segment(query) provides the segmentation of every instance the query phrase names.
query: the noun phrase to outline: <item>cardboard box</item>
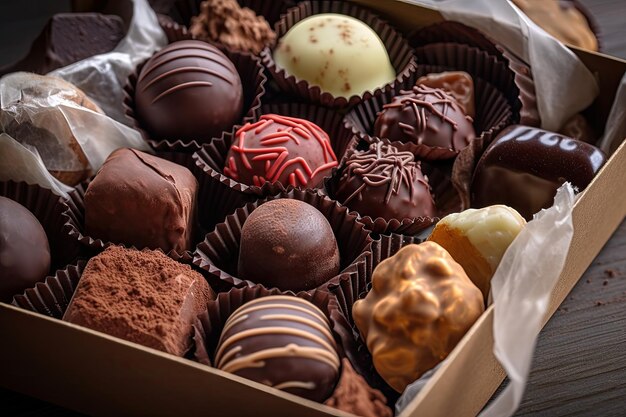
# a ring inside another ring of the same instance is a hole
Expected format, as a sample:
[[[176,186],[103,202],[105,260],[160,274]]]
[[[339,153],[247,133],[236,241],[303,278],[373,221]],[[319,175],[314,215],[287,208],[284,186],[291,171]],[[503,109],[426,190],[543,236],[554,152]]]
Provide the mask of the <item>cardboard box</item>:
[[[200,415],[345,416],[349,415],[321,405],[205,366],[57,320],[39,315],[0,302],[0,386],[92,415]],[[469,416],[478,413],[504,378],[504,373],[492,352],[493,342],[492,330],[493,306],[485,312],[450,355],[448,361],[438,371],[401,416]],[[626,215],[626,196],[621,187],[626,177],[626,142],[623,142],[576,203],[573,215],[575,231],[565,267],[553,294],[546,322],[554,312]],[[602,126],[606,119],[619,82],[626,69],[626,61],[572,48],[590,70],[599,75],[601,95],[589,112],[595,125]],[[374,0],[356,0],[361,4],[377,11],[404,32],[443,20],[437,12],[406,3]]]

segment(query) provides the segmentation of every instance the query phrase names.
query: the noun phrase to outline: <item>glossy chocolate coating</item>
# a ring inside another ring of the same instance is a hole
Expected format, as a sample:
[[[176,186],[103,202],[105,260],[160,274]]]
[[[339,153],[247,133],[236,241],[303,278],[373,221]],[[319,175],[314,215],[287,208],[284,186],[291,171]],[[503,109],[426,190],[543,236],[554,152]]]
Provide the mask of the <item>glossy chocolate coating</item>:
[[[197,181],[188,169],[180,165],[133,149],[123,148],[112,153],[107,159],[92,182],[88,186],[84,199],[85,209],[85,230],[90,237],[101,239],[106,242],[119,243],[140,248],[161,249],[166,252],[173,250],[180,252],[191,249],[195,216]]]
[[[283,291],[290,290],[294,292],[316,288],[339,273],[340,256],[335,236],[329,222],[316,208],[302,201],[289,199],[277,199],[265,203],[254,210],[246,220],[242,228],[238,264],[238,274],[239,278],[262,284],[267,287],[276,287]]]
[[[35,216],[27,209],[13,200],[0,196],[0,302],[10,302],[12,297],[31,287],[45,278],[49,271],[51,262],[49,244],[45,231]]]
[[[339,181],[339,185],[334,195],[338,200],[352,210],[356,211],[362,216],[369,216],[373,218],[381,217],[387,220],[434,216],[436,211],[434,202],[427,179],[421,172],[420,163],[415,161],[414,155],[410,152],[400,152],[393,146],[378,142],[371,145],[367,151],[353,153],[347,160]]]
[[[220,135],[223,131],[231,128],[241,118],[243,105],[243,91],[238,72],[232,62],[217,48],[207,43],[199,41],[180,41],[171,44],[153,56],[143,67],[138,78],[135,93],[135,106],[141,123],[155,138],[197,140],[207,140]]]
[[[435,147],[449,149],[458,153],[466,147],[475,136],[472,120],[463,110],[454,97],[442,89],[431,88],[423,85],[416,85],[409,91],[401,91],[400,95],[393,98],[391,103],[384,105],[375,122],[374,131],[375,136],[393,141],[408,143],[422,144],[431,148]]]
[[[551,206],[557,189],[567,180],[581,191],[585,189],[606,160],[605,154],[595,146],[554,133],[535,128],[515,124],[505,129],[487,149],[479,161],[474,174],[471,190],[472,206],[481,207],[497,204],[503,204],[514,208],[527,220],[531,220],[535,213]]]
[[[337,164],[337,159],[332,149],[328,135],[314,123],[298,118],[269,114],[261,116],[259,122],[245,125],[236,132],[234,141],[227,155],[224,173],[238,182],[250,185],[261,186],[268,181],[272,183],[278,182],[286,186],[290,185],[303,188],[314,188],[320,185],[324,177],[330,175],[331,171]]]
[[[255,299],[238,308],[228,319],[222,332],[215,355],[215,366],[219,369],[319,402],[324,401],[332,392],[338,378],[340,363],[328,318],[314,305],[303,299],[291,296],[279,295]]]

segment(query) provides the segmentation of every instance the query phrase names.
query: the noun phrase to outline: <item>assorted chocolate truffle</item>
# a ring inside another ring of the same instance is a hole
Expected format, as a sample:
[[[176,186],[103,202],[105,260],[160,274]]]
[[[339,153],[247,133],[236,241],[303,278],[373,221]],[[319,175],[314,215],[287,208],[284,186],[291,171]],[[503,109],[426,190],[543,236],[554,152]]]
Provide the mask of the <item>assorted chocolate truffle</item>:
[[[451,157],[463,150],[475,137],[475,132],[472,123],[472,118],[467,115],[461,106],[452,95],[441,89],[428,87],[424,85],[415,85],[411,91],[401,91],[399,95],[393,98],[392,102],[383,106],[383,110],[378,114],[374,127],[374,136],[400,142],[421,145],[427,148],[441,148],[451,151],[446,156]]]
[[[498,204],[506,205],[515,209],[527,220],[531,220],[534,214],[551,206],[557,189],[564,183],[568,181],[580,191],[584,190],[594,177],[606,160],[605,154],[595,146],[558,134],[535,128],[518,125],[514,125],[503,130],[483,154],[474,172],[471,189],[471,198],[473,207],[481,207]]]
[[[345,162],[334,196],[339,201],[362,216],[369,216],[374,219],[380,217],[386,220],[427,217],[435,216],[436,209],[427,178],[421,173],[420,164],[411,152],[401,152],[393,146],[376,141],[367,151],[356,151],[349,156]]]
[[[135,88],[135,105],[137,114],[142,125],[154,138],[196,140],[209,140],[220,135],[223,131],[231,128],[242,117],[243,101],[243,90],[240,77],[233,63],[216,47],[205,42],[191,40],[175,42],[164,48],[147,61],[141,70]]]
[[[431,73],[421,77],[416,82],[417,85],[423,85],[432,88],[439,88],[443,89],[453,96],[461,106],[467,115],[473,118],[475,117],[474,90],[474,84],[471,75],[463,71],[449,71],[440,73]]]
[[[312,122],[298,118],[269,114],[261,116],[258,122],[245,125],[236,132],[234,139],[226,158],[224,174],[237,181],[248,185],[261,186],[266,182],[305,188],[317,188],[322,182],[325,176],[329,176],[333,168],[338,165],[328,134]]]
[[[206,309],[206,303],[216,296],[201,274],[192,270],[190,266],[181,264],[169,258],[159,251],[127,249],[113,246],[93,258],[87,263],[72,299],[64,315],[63,320],[178,356],[184,356],[191,347],[192,322],[198,314]]]
[[[482,293],[471,281],[461,267],[444,248],[433,242],[425,242],[418,245],[408,245],[378,265],[372,274],[372,288],[365,298],[354,303],[352,312],[355,323],[372,356],[375,368],[382,378],[398,392],[403,392],[407,385],[418,379],[422,374],[435,366],[447,356],[484,311],[484,303]]]
[[[300,291],[313,289],[323,284],[339,273],[340,263],[340,255],[333,229],[323,214],[314,207],[302,201],[290,199],[276,199],[264,203],[255,209],[245,221],[241,233],[238,263],[238,277],[268,287],[276,287],[282,290]]]
[[[9,302],[13,296],[33,286],[44,279],[49,272],[51,261],[50,250],[47,235],[36,217],[26,208],[20,204],[8,198],[0,196],[0,302]]]
[[[258,16],[249,8],[240,6],[237,0],[204,0],[200,6],[200,14],[192,18],[189,30],[196,39],[215,42],[238,51],[248,52],[259,54],[265,46],[271,45],[277,36],[263,16]]]
[[[119,243],[140,248],[161,249],[166,252],[174,250],[180,253],[191,249],[195,223],[196,208],[197,180],[187,168],[169,161],[133,149],[123,148],[117,150],[110,155],[86,190],[84,198],[85,212],[85,231],[91,237],[107,242]]]
[[[331,332],[329,320],[321,310],[306,300],[291,296],[277,295],[255,299],[238,308],[227,320],[222,331],[215,356],[215,366],[219,369],[302,397],[321,402],[330,396],[339,376],[340,362],[335,341]]]
[[[395,79],[396,73],[391,63],[385,46],[375,31],[363,22],[350,16],[331,13],[325,13],[308,17],[295,24],[280,40],[273,56],[277,66],[285,70],[290,75],[320,87],[323,92],[327,92],[336,97],[349,97],[382,87]]]
[[[509,207],[501,205],[495,205],[479,209],[469,209],[459,213],[454,213],[445,217],[438,222],[428,239],[439,244],[459,263],[472,281],[481,291],[485,300],[489,298],[490,282],[504,254],[509,246],[526,225],[524,218],[516,211]]]

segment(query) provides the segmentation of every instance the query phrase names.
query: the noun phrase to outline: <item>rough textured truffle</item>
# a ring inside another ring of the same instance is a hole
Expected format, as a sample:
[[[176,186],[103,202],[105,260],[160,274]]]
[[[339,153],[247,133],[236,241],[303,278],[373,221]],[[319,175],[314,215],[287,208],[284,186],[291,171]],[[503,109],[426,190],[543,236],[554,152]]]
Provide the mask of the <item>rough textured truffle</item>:
[[[27,209],[13,200],[0,196],[0,302],[8,302],[15,295],[43,280],[49,271],[51,262],[49,244],[45,231],[35,216]]]
[[[378,142],[371,145],[367,151],[353,153],[346,161],[335,196],[341,202],[352,210],[357,211],[360,215],[374,218],[381,217],[387,220],[434,216],[436,211],[427,178],[422,174],[419,163],[411,152],[401,152],[393,146]]]
[[[454,261],[447,251],[434,242],[425,242],[418,245],[408,245],[376,267],[372,276],[372,288],[365,298],[354,303],[352,312],[355,323],[373,358],[374,365],[379,374],[391,387],[400,392],[424,373],[435,366],[447,356],[484,311],[484,301],[481,292],[469,279],[459,264]]]
[[[119,16],[94,13],[63,13],[52,16],[38,37],[34,41],[28,54],[21,60],[9,66],[0,68],[0,75],[17,71],[24,71],[45,74],[56,69],[69,65],[92,56],[108,52],[114,49],[125,35],[124,22]]]
[[[267,287],[276,287],[282,290],[300,291],[313,289],[321,285],[339,273],[340,255],[336,240],[329,222],[316,208],[299,200],[285,199],[277,199],[265,203],[254,210],[246,220],[242,228],[238,264],[238,272],[239,278],[262,284]]]
[[[473,118],[475,116],[474,91],[474,84],[471,75],[463,71],[449,71],[438,73],[431,73],[421,77],[416,82],[416,84],[426,86],[432,88],[439,88],[443,89],[453,96],[461,106],[467,115]]]
[[[428,240],[435,242],[447,250],[450,254],[462,267],[472,281],[481,291],[486,301],[490,290],[490,282],[504,254],[509,246],[525,226],[526,222],[518,212],[509,207],[500,204],[479,209],[469,209],[459,213],[450,214],[439,221],[433,230]]]
[[[258,16],[249,8],[240,6],[236,0],[206,0],[200,4],[200,14],[191,20],[190,32],[198,39],[217,42],[235,50],[259,54],[265,46],[272,44],[277,36],[263,16]]]
[[[556,191],[566,180],[581,191],[589,184],[606,160],[605,154],[599,149],[592,145],[554,133],[539,129],[515,124],[503,130],[482,155],[474,173],[471,189],[472,207],[481,207],[498,204],[506,205],[515,209],[527,220],[531,220],[534,214],[552,205]]]
[[[338,378],[340,363],[328,318],[315,305],[298,297],[278,295],[260,298],[249,302],[240,307],[228,318],[221,335],[215,357],[215,366],[219,369],[319,402],[324,401],[331,393]]]
[[[90,237],[141,248],[161,249],[166,252],[172,250],[180,252],[191,249],[196,208],[197,181],[188,169],[175,163],[132,149],[123,148],[115,151],[107,159],[92,182],[88,186],[84,199],[85,209],[85,231]]]
[[[374,131],[375,136],[393,141],[425,145],[430,148],[445,148],[457,153],[464,149],[475,136],[472,120],[453,97],[444,90],[427,87],[423,85],[418,85],[409,91],[401,91],[399,95],[393,98],[391,103],[384,105],[375,122]]]
[[[113,246],[89,260],[66,312],[63,320],[149,347],[179,356],[183,356],[191,346],[192,321],[206,308],[207,301],[214,299],[215,295],[202,275],[192,270],[190,266],[181,264],[169,258],[159,251],[145,250],[141,251]]]
[[[355,372],[348,360],[344,358],[342,361],[342,370],[340,379],[331,397],[326,400],[324,404],[342,411],[348,412],[357,416],[368,417],[393,417],[391,409],[386,404],[386,399],[382,392],[370,387],[362,376]]]
[[[140,72],[135,91],[135,106],[142,125],[156,138],[196,140],[208,140],[219,135],[231,127],[241,118],[243,105],[243,91],[240,77],[233,63],[215,47],[202,41],[179,41],[169,45],[149,59]]]
[[[327,13],[310,16],[298,22],[280,39],[277,47],[274,51],[274,58],[277,65],[285,70],[288,74],[320,87],[322,91],[331,93],[334,97],[349,97],[373,90],[393,81],[396,74],[383,43],[374,30],[358,19],[340,14]]]
[[[278,182],[285,186],[290,185],[303,188],[315,188],[321,184],[324,177],[329,175],[338,162],[334,153],[327,133],[313,123],[299,118],[270,114],[261,116],[258,122],[246,125],[237,131],[232,145],[227,155],[224,174],[244,184],[260,186],[267,182],[273,183]]]

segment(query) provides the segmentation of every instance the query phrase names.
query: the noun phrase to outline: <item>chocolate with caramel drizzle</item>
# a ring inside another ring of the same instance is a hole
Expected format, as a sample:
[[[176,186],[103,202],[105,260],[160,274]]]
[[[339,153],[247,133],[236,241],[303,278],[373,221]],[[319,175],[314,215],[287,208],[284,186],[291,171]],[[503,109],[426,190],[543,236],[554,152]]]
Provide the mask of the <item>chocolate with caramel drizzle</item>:
[[[374,128],[374,135],[395,142],[412,143],[431,148],[440,148],[449,149],[452,156],[463,150],[476,135],[472,123],[472,118],[466,115],[459,103],[448,93],[442,89],[432,88],[422,85],[415,85],[411,91],[402,90],[399,96],[394,97],[391,103],[385,105],[376,120]]]

